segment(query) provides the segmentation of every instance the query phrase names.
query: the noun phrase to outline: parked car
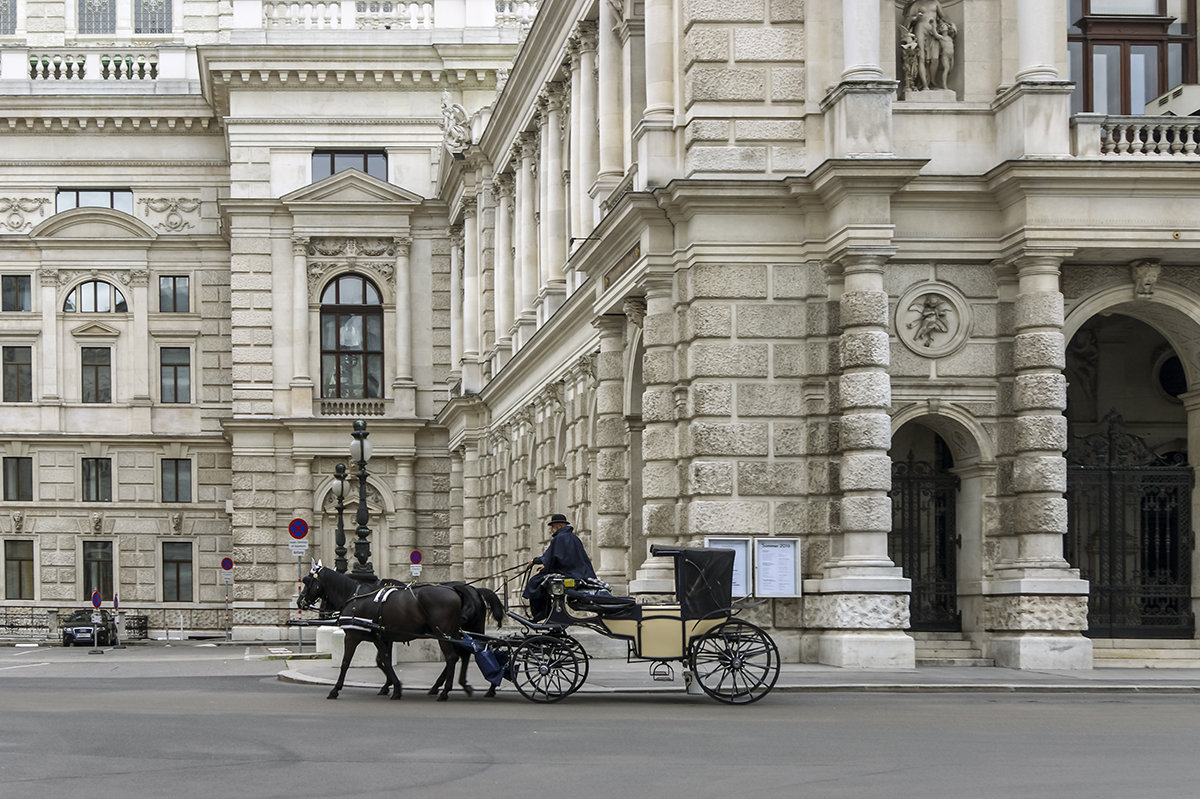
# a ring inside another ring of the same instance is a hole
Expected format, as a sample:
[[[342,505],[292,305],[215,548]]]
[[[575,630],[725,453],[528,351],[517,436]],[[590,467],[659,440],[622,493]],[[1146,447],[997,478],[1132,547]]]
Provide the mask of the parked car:
[[[79,609],[73,612],[60,622],[64,647],[76,645],[93,645],[93,627],[92,616],[93,612],[101,613],[101,621],[94,626],[98,640],[95,645],[103,646],[110,645],[116,641],[116,621],[110,612],[106,610]]]

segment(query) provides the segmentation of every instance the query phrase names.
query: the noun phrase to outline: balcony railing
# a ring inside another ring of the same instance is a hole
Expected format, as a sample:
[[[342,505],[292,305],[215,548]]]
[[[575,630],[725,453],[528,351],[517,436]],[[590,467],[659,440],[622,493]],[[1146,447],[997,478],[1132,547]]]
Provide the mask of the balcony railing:
[[[1110,116],[1086,114],[1072,117],[1074,155],[1084,157],[1140,157],[1195,158],[1200,150],[1200,117],[1158,116]]]
[[[392,0],[232,0],[234,28],[239,30],[294,31],[347,30],[423,30],[439,28],[527,26],[537,14],[538,0],[470,0],[445,3],[448,7],[439,13],[440,0],[422,0],[418,3]]]
[[[173,79],[182,80],[187,79],[187,47],[172,44],[151,48],[99,48],[77,47],[55,48],[30,48],[16,47],[0,49],[0,82],[19,81],[30,81],[36,84],[91,82],[151,83],[161,80]]]
[[[361,399],[321,398],[319,402],[319,411],[321,416],[339,416],[352,417],[385,416],[388,401],[383,399]]]

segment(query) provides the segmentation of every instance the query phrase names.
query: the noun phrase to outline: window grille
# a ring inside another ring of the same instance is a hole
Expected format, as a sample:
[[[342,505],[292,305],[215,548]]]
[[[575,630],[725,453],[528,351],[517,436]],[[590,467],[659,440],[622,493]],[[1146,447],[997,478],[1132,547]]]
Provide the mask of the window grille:
[[[134,32],[138,34],[163,34],[172,32],[171,4],[170,0],[135,0],[134,13]]]
[[[16,10],[17,0],[0,0],[0,35],[11,35],[15,34],[16,28]]]
[[[78,0],[78,12],[77,29],[80,34],[114,34],[116,30],[116,0]]]

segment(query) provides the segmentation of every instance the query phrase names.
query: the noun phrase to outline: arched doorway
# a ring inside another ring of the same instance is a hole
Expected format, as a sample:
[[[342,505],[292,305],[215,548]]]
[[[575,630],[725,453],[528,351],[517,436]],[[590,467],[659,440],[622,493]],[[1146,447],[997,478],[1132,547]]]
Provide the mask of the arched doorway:
[[[957,586],[958,552],[961,542],[957,522],[959,477],[952,473],[954,461],[950,448],[940,435],[923,425],[910,422],[895,433],[892,446],[892,527],[888,537],[889,556],[911,582],[909,630],[924,632],[959,632],[962,628]]]
[[[1068,531],[1064,544],[1065,557],[1090,584],[1088,636],[1100,638],[1190,638],[1194,631],[1191,561],[1193,552],[1192,507],[1194,472],[1188,461],[1188,416],[1181,399],[1188,385],[1180,359],[1166,338],[1152,326],[1132,317],[1115,313],[1091,318],[1073,335],[1067,350],[1068,406]]]

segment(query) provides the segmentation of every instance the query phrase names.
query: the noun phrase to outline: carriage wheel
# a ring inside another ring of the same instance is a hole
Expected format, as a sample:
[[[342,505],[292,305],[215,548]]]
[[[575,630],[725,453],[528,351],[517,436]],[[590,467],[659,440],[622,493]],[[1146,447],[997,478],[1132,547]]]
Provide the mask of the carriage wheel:
[[[565,698],[582,686],[588,674],[588,657],[579,642],[568,636],[535,635],[526,639],[513,650],[510,666],[515,687],[525,697],[536,702],[551,703]]]
[[[780,657],[775,643],[766,632],[754,625],[744,621],[732,619],[692,642],[689,663],[693,675],[705,693],[716,700],[731,704],[748,704],[762,698],[773,688],[780,672]]]

